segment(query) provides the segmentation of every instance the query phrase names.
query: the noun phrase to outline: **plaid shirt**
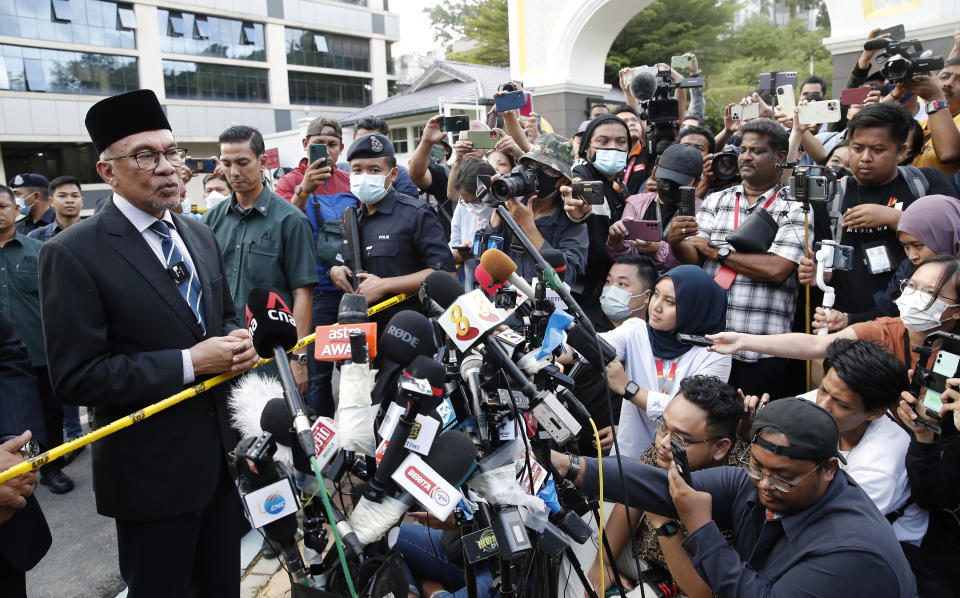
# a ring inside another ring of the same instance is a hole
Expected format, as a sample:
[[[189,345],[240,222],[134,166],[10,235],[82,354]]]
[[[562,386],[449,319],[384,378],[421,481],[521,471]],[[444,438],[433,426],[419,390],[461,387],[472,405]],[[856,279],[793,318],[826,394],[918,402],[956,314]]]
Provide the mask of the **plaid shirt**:
[[[757,281],[738,273],[727,294],[727,329],[743,333],[758,334],[777,334],[791,331],[799,284],[795,271],[782,283]],[[699,230],[699,236],[707,238],[714,247],[729,246],[725,237],[735,231],[735,210],[739,195],[739,222],[743,224],[751,214],[764,206],[773,195],[776,188],[767,190],[753,206],[749,206],[741,184],[707,196],[696,216]],[[779,195],[767,209],[780,227],[768,252],[796,263],[804,256],[804,216],[801,203],[784,201]],[[735,359],[746,362],[756,362],[762,355],[749,351],[741,351],[733,355]],[[715,276],[721,266],[716,260],[706,259],[702,267],[710,276]],[[812,213],[809,220],[809,237],[813,236]]]

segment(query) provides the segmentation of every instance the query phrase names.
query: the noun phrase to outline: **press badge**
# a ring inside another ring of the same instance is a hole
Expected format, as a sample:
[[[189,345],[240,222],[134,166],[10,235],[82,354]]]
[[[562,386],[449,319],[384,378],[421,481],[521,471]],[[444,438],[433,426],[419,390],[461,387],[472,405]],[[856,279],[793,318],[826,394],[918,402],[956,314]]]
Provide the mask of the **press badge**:
[[[870,246],[864,246],[864,250],[868,268],[872,274],[881,274],[892,270],[892,261],[887,247],[883,244],[877,244]]]

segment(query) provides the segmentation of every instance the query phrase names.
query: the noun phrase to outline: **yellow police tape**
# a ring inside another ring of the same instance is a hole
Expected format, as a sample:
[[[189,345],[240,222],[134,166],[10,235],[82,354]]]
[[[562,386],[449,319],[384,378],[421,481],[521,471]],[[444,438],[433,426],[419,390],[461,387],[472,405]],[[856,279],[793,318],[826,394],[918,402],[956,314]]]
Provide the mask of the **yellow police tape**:
[[[222,383],[232,379],[241,374],[230,372],[226,372],[197,384],[178,393],[121,418],[76,439],[65,443],[0,472],[0,484],[18,476],[38,469],[49,462],[56,460],[71,452],[141,421],[155,414]],[[393,297],[368,309],[368,315],[372,315],[406,299],[409,296],[401,294]],[[306,346],[314,342],[316,334],[310,334],[297,342],[287,353]],[[259,367],[272,361],[272,358],[260,360],[253,368]]]

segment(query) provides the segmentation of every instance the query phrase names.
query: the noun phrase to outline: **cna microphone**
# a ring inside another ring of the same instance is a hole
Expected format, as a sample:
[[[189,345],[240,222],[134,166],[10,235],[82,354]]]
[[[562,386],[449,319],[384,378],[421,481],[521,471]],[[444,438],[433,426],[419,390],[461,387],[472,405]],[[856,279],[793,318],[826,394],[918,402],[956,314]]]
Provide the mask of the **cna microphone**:
[[[443,495],[444,500],[453,501],[455,497],[446,496],[440,487],[441,480],[456,487],[461,485],[476,467],[476,448],[471,438],[463,432],[452,430],[439,435],[430,452],[423,460],[431,472],[425,471],[414,465],[404,468],[404,476],[414,481],[427,497]],[[383,537],[390,528],[399,523],[407,509],[420,499],[403,489],[394,497],[387,496],[382,503],[371,501],[365,496],[361,497],[348,520],[362,545],[366,545],[376,541]],[[433,473],[437,474],[440,479],[433,479]]]
[[[481,257],[480,262],[484,269],[494,281],[503,283],[508,281],[531,300],[535,300],[535,293],[529,283],[516,273],[517,265],[507,254],[497,249],[488,249]]]
[[[314,443],[311,431],[311,423],[306,413],[289,364],[285,351],[297,343],[297,328],[291,310],[277,292],[260,287],[250,290],[246,306],[247,326],[255,349],[259,356],[272,355],[278,372],[287,408],[301,448],[306,455],[313,454]]]
[[[404,370],[398,384],[399,397],[405,408],[394,428],[376,471],[365,493],[367,500],[380,502],[390,481],[390,477],[404,458],[407,452],[405,445],[415,422],[417,414],[427,401],[442,396],[445,377],[445,371],[442,365],[426,356],[416,357]]]

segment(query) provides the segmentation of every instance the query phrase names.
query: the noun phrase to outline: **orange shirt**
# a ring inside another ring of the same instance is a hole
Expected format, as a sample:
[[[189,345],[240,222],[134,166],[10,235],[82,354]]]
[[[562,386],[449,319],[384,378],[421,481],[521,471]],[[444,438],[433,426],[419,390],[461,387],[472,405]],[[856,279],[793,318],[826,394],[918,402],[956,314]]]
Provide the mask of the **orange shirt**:
[[[912,165],[918,167],[931,167],[936,168],[949,175],[960,171],[960,164],[955,163],[951,164],[944,164],[938,160],[934,151],[932,138],[928,126],[928,119],[921,124],[923,129],[924,139],[924,144],[922,150],[913,160]],[[956,126],[960,129],[960,113],[952,118]]]

